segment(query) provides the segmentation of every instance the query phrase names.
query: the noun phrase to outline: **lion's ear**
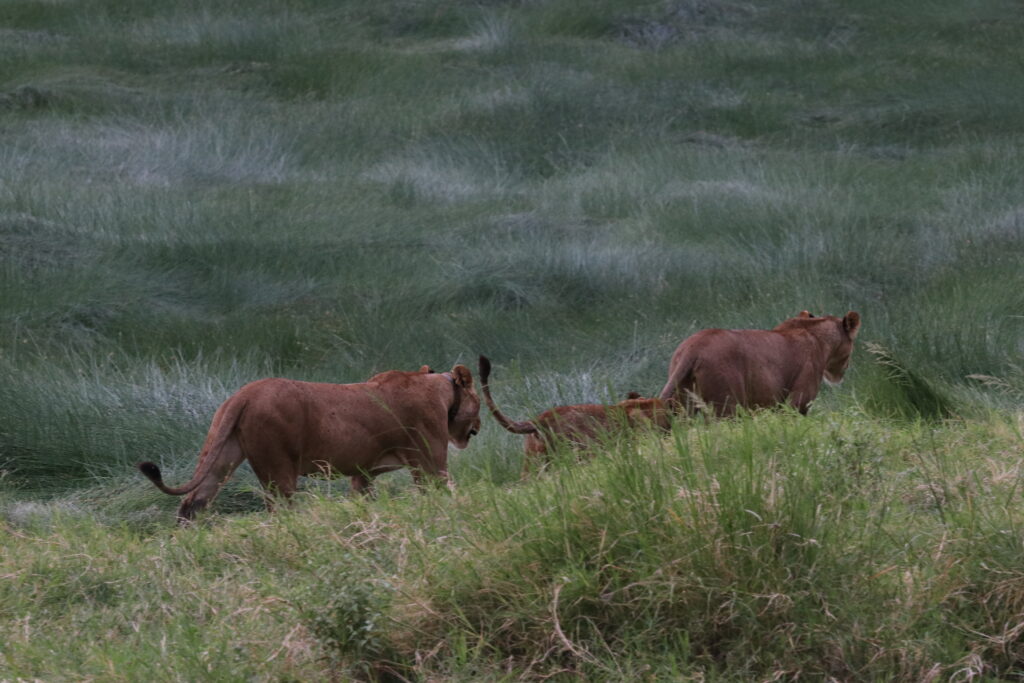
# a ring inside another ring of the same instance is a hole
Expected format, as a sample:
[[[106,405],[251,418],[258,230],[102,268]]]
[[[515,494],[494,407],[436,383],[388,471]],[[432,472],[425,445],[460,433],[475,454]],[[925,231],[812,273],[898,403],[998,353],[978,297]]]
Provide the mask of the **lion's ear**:
[[[455,384],[464,388],[472,388],[473,384],[473,380],[471,372],[465,365],[457,364],[452,368],[451,373],[453,380]]]
[[[631,391],[627,393],[626,398],[628,400],[633,400],[642,398],[640,393],[635,391]]]
[[[796,317],[801,318],[809,318],[813,317],[808,310],[804,310],[800,312],[800,314]]]
[[[842,321],[844,331],[845,331],[852,341],[856,337],[859,332],[861,321],[860,315],[854,311],[849,311],[844,317]]]
[[[434,373],[433,369],[428,365],[423,365],[418,371],[419,373],[424,374],[430,374]]]

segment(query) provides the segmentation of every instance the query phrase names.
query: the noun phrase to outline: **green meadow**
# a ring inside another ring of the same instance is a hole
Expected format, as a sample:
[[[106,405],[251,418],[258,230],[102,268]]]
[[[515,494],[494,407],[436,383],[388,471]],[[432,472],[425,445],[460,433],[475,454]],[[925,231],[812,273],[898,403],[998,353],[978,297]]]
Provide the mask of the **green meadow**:
[[[880,2],[873,0],[475,0],[205,0],[3,0],[0,4],[0,680],[192,681],[199,680],[1016,680],[1024,676],[1024,15],[1011,0]],[[265,513],[254,476],[244,465],[194,528],[174,529],[176,500],[159,492],[133,468],[139,460],[157,461],[172,485],[188,479],[215,408],[246,382],[269,376],[346,383],[383,371],[493,360],[492,392],[507,414],[524,419],[556,404],[619,401],[629,390],[656,396],[677,343],[700,328],[768,328],[804,309],[834,316],[858,310],[864,322],[844,384],[823,389],[808,418],[778,410],[723,421],[679,420],[671,434],[617,435],[583,461],[561,452],[545,472],[521,481],[522,442],[484,414],[482,434],[449,458],[456,490],[415,490],[406,471],[383,476],[377,498],[350,498],[346,481],[307,480],[291,509]]]

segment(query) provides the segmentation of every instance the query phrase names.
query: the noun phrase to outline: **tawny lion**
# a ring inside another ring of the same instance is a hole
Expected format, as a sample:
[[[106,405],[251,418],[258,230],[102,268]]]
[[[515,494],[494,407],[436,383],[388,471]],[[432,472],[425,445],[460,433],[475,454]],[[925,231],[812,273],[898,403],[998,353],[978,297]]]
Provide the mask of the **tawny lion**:
[[[624,426],[632,428],[642,425],[653,425],[664,430],[670,429],[670,413],[663,401],[657,398],[643,398],[632,391],[626,400],[611,405],[595,404],[580,404],[554,407],[542,413],[532,420],[514,421],[503,414],[494,402],[488,384],[491,368],[490,360],[482,354],[479,359],[479,377],[484,398],[492,414],[501,426],[512,433],[525,435],[525,456],[523,470],[524,475],[528,473],[533,460],[543,458],[559,441],[577,449],[584,449],[615,428]]]
[[[388,371],[377,375],[366,382],[354,384],[313,383],[277,378],[259,380],[244,386],[216,411],[191,481],[179,487],[167,487],[156,464],[144,461],[137,466],[162,491],[171,495],[188,494],[178,510],[179,523],[187,522],[213,499],[237,467],[247,458],[266,492],[289,497],[296,491],[298,476],[316,473],[349,476],[355,491],[369,491],[374,475],[409,466],[417,483],[425,473],[447,481],[447,446],[449,442],[461,450],[480,429],[479,402],[468,367],[457,365],[449,372],[437,374],[424,365],[419,372]]]
[[[750,409],[771,406],[786,402],[805,415],[818,393],[822,379],[835,384],[841,382],[850,360],[854,341],[860,331],[861,319],[857,312],[850,311],[842,318],[831,316],[816,317],[803,310],[799,316],[784,321],[770,330],[741,329],[737,330],[705,329],[690,336],[679,345],[671,360],[668,380],[659,397],[677,409],[693,413],[704,403],[717,416],[732,416],[738,407]]]

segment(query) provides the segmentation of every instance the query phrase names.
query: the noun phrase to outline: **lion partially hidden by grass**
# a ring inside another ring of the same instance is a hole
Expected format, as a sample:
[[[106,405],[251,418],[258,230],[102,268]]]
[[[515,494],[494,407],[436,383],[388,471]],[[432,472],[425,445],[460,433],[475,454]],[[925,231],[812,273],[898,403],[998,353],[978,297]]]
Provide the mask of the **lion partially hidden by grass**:
[[[491,369],[490,359],[481,355],[479,359],[479,375],[484,398],[493,415],[500,425],[510,432],[527,436],[524,442],[525,455],[523,475],[528,473],[534,461],[541,460],[559,443],[564,443],[575,449],[585,449],[604,435],[618,428],[633,428],[643,425],[653,425],[664,430],[670,429],[670,415],[665,403],[657,398],[644,398],[632,392],[626,400],[613,404],[583,404],[558,406],[545,411],[532,420],[514,421],[504,415],[494,402],[488,385]]]

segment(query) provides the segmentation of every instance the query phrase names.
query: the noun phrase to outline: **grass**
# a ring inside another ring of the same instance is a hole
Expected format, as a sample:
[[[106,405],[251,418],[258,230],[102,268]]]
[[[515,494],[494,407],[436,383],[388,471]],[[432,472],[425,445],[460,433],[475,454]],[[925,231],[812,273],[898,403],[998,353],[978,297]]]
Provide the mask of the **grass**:
[[[1000,416],[969,422],[893,424],[853,413],[802,418],[793,414],[764,415],[716,424],[679,426],[672,439],[616,445],[587,464],[562,462],[531,483],[502,487],[465,477],[454,495],[387,490],[374,502],[307,493],[293,509],[270,518],[261,512],[212,517],[197,529],[170,531],[167,506],[131,521],[104,525],[80,507],[50,504],[8,522],[3,603],[15,619],[5,626],[5,659],[11,676],[45,678],[72,667],[82,675],[134,678],[159,657],[171,678],[312,677],[393,671],[403,676],[469,678],[534,677],[572,673],[597,678],[667,677],[764,678],[776,675],[851,678],[948,677],[967,667],[992,677],[1012,676],[1020,663],[1013,633],[1021,598],[1019,531],[1020,424]]]
[[[165,680],[368,676],[426,678],[763,678],[800,675],[837,678],[1020,677],[1019,474],[1022,328],[1021,75],[1016,67],[1024,26],[1018,7],[1004,0],[961,2],[544,2],[139,2],[7,0],[0,8],[0,512],[5,537],[0,584],[0,678],[139,678],[166,661]],[[377,501],[347,501],[347,484],[310,480],[297,510],[268,518],[244,467],[198,530],[168,531],[175,503],[138,478],[132,463],[155,459],[172,482],[187,478],[214,408],[247,381],[271,375],[350,383],[389,368],[445,367],[486,354],[496,363],[494,392],[507,414],[527,417],[559,403],[619,400],[628,390],[656,394],[678,341],[705,327],[769,327],[800,311],[862,314],[865,325],[844,387],[823,391],[807,421],[780,414],[678,428],[673,438],[614,445],[581,467],[568,457],[542,478],[519,483],[520,443],[489,422],[469,450],[451,457],[459,493],[410,495],[408,474],[389,475]]]

